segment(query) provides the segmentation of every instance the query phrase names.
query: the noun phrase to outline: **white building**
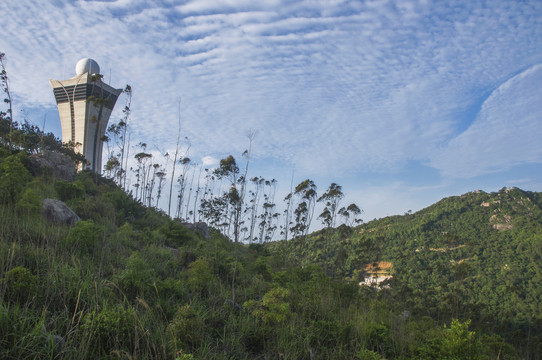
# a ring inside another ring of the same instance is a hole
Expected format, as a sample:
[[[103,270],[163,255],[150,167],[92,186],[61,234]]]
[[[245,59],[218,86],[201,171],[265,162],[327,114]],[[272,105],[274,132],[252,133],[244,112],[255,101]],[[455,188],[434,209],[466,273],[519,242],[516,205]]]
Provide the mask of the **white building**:
[[[51,79],[50,83],[53,89],[59,112],[62,129],[62,142],[67,143],[72,142],[75,146],[75,151],[82,154],[88,162],[84,168],[100,173],[102,169],[102,154],[103,144],[102,139],[105,134],[110,116],[118,97],[123,89],[115,89],[102,81],[98,64],[93,59],[85,58],[79,61],[76,66],[76,77],[60,81]]]

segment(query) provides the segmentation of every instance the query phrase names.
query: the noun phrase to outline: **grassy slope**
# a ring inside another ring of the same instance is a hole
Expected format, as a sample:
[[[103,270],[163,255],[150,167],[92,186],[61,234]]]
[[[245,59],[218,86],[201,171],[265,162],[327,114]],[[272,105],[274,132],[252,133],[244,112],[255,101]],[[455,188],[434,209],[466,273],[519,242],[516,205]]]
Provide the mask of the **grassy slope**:
[[[10,197],[3,196],[0,210],[0,358],[11,359],[39,358],[72,359],[90,358],[239,359],[309,359],[450,358],[497,358],[516,358],[515,350],[490,332],[475,334],[468,329],[468,321],[446,321],[445,325],[436,318],[403,316],[404,303],[389,291],[378,292],[326,276],[319,266],[296,266],[297,258],[293,252],[285,265],[283,253],[276,257],[261,245],[237,246],[213,230],[211,239],[205,239],[188,231],[162,213],[139,205],[109,181],[88,173],[81,173],[75,183],[68,184],[43,176],[35,178],[27,177],[17,164],[25,164],[24,156],[14,157],[4,150],[0,160],[0,185],[4,193],[13,190]],[[41,217],[39,210],[42,198],[62,198],[83,220],[73,227],[52,225]],[[353,243],[366,241],[361,235],[348,238]],[[382,258],[389,256],[380,249]]]

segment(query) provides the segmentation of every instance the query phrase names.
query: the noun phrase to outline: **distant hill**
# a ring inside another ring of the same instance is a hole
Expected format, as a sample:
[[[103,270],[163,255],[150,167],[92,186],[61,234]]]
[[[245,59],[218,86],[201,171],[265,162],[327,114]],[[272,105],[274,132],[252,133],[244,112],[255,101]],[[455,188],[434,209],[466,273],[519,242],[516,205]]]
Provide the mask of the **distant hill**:
[[[375,274],[374,267],[383,262],[392,264],[391,279],[384,282],[391,287],[383,292],[402,298],[404,310],[421,315],[426,315],[443,320],[454,318],[471,319],[476,326],[500,333],[510,341],[521,342],[526,346],[541,342],[542,326],[542,234],[542,194],[514,188],[504,188],[492,194],[478,191],[446,198],[416,213],[374,220],[355,228],[339,227],[330,233],[323,230],[290,242],[286,251],[296,261],[304,265],[318,263],[331,275],[359,282]],[[278,243],[271,246],[277,250],[282,246]]]

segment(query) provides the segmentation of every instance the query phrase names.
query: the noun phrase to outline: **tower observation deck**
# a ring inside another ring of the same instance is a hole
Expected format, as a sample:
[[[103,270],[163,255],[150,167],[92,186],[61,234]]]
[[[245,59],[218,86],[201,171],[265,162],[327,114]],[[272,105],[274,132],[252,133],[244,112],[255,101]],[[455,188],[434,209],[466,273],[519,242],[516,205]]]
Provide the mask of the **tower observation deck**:
[[[76,152],[81,153],[87,161],[86,165],[80,166],[79,170],[86,168],[101,174],[102,164],[103,137],[107,128],[109,118],[122,89],[116,89],[103,82],[98,64],[92,59],[86,58],[80,60],[76,66],[76,77],[61,81],[50,79],[50,83],[52,87],[60,116],[62,132],[62,142],[67,143],[72,143]]]

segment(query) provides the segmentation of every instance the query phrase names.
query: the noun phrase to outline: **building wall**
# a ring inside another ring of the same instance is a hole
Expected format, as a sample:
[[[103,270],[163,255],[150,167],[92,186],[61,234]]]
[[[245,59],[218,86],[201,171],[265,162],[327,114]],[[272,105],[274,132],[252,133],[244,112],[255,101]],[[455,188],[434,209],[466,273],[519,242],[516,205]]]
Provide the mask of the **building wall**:
[[[100,173],[102,168],[102,159],[103,143],[101,139],[105,134],[110,115],[118,97],[123,89],[115,89],[100,80],[91,81],[88,72],[73,78],[61,81],[49,80],[54,91],[60,116],[62,131],[62,140],[65,144],[72,140],[82,145],[76,146],[75,150],[83,155],[89,163],[86,168]],[[96,107],[93,102],[87,100],[90,95],[98,97],[104,96],[109,98],[108,105],[100,104]],[[72,104],[73,112],[74,127],[72,130]]]

